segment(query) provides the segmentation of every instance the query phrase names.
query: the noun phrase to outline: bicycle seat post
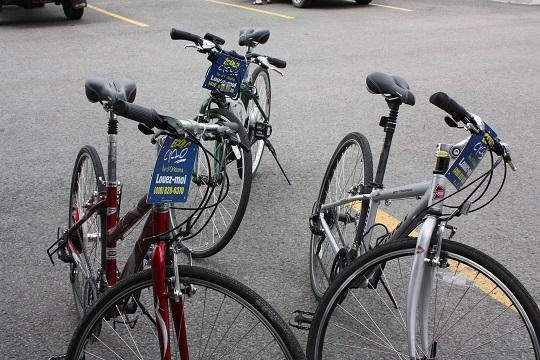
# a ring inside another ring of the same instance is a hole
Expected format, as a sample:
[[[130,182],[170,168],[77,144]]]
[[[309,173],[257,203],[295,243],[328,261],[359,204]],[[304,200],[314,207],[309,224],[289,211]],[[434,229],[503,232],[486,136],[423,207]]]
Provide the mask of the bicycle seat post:
[[[108,149],[108,160],[106,188],[107,190],[107,198],[106,202],[107,211],[106,213],[107,231],[114,227],[117,223],[118,216],[117,211],[117,207],[118,185],[116,176],[117,158],[117,144],[118,122],[116,114],[115,115],[111,109],[108,113],[109,118],[107,135]],[[101,255],[105,257],[107,272],[106,276],[108,285],[113,286],[116,281],[116,243],[109,241],[109,237],[107,233],[106,247],[106,251]]]
[[[108,169],[107,178],[108,184],[106,185],[116,186],[116,176],[117,154],[117,145],[118,123],[117,116],[112,111],[108,111],[109,118],[108,125],[108,132],[107,130],[108,138]]]
[[[387,102],[390,109],[388,117],[382,117],[381,119],[380,126],[384,127],[384,131],[386,134],[377,169],[377,171],[373,186],[377,188],[383,188],[383,180],[392,142],[393,136],[397,124],[397,120],[400,104],[401,106],[401,101],[397,99],[393,98],[391,99],[387,99]]]

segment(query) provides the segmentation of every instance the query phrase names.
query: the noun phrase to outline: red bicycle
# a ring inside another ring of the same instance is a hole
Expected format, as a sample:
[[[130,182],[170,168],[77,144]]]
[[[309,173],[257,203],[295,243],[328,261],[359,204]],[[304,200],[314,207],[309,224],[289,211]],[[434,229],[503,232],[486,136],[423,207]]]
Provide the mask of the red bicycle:
[[[151,109],[130,103],[136,85],[130,80],[115,80],[111,86],[105,79],[93,78],[86,82],[88,100],[100,100],[113,120],[118,115],[137,121],[142,132],[152,136],[152,142],[161,144],[148,196],[141,198],[138,205],[118,220],[118,193],[114,182],[100,180],[100,168],[94,148],[83,147],[75,168],[75,184],[83,183],[86,166],[92,168],[90,187],[77,187],[72,197],[74,223],[49,250],[50,257],[55,251],[63,261],[70,262],[74,279],[84,279],[85,305],[96,299],[102,288],[107,289],[83,318],[70,343],[66,359],[101,358],[162,358],[269,358],[302,359],[306,357],[290,329],[265,300],[238,281],[213,271],[192,266],[178,265],[179,253],[191,253],[182,240],[192,236],[196,223],[201,220],[201,210],[217,206],[226,199],[229,176],[241,177],[244,169],[251,169],[244,143],[247,139],[244,128],[226,112],[218,109],[208,112],[214,121],[203,123],[163,116]],[[142,234],[116,285],[111,286],[116,279],[113,244],[146,212],[150,212]],[[173,228],[169,205],[186,200],[194,189],[187,189],[197,183],[206,184],[205,196],[182,223]],[[106,272],[97,278],[88,264],[88,247],[100,243],[104,223],[113,225],[107,232],[104,261]],[[115,154],[114,137],[109,134],[109,165]],[[227,164],[234,164],[235,169],[231,175],[227,170]],[[141,270],[146,259],[151,268]],[[202,175],[203,163],[206,170],[215,170]],[[218,187],[221,195],[214,195]],[[101,187],[106,186],[106,194]]]
[[[108,115],[108,169],[106,177],[98,154],[94,147],[88,145],[83,147],[78,154],[73,173],[70,196],[68,229],[59,232],[57,241],[47,250],[50,257],[56,252],[61,260],[70,264],[70,278],[78,314],[81,318],[101,293],[121,279],[141,270],[149,259],[149,249],[155,241],[154,235],[164,232],[174,240],[181,239],[193,257],[202,257],[218,251],[226,245],[239,227],[247,206],[251,184],[251,159],[244,144],[248,144],[247,135],[237,119],[229,113],[218,109],[212,110],[206,114],[202,123],[185,123],[195,131],[190,149],[193,163],[189,170],[183,165],[186,159],[179,158],[167,164],[167,168],[154,171],[153,181],[159,183],[152,188],[153,194],[144,194],[135,206],[122,217],[119,216],[122,196],[122,184],[117,179],[117,147],[118,121],[112,104],[128,104],[131,111],[142,111],[133,103],[136,93],[136,85],[132,80],[118,79],[111,84],[104,78],[89,78],[85,84],[88,101],[101,103]],[[121,273],[117,266],[117,242],[141,229]],[[140,115],[149,117],[138,127],[144,134],[153,134],[152,128],[159,118],[156,112]],[[149,215],[152,205],[146,199],[159,197],[168,203],[168,210],[162,209]],[[177,141],[169,151],[177,156],[188,150]],[[234,137],[222,127],[228,124],[238,130]],[[153,142],[157,142],[163,132],[171,131],[171,124],[165,123],[169,128],[154,135]],[[157,218],[166,216],[169,220],[167,231]],[[196,147],[203,140],[206,146]]]

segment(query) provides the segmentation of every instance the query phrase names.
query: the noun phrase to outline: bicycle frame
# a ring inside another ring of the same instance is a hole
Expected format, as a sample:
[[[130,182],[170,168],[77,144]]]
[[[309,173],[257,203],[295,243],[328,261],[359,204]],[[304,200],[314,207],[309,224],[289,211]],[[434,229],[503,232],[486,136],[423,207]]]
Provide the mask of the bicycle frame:
[[[107,176],[98,175],[99,190],[87,194],[83,204],[77,204],[78,210],[74,216],[75,224],[60,234],[54,244],[46,250],[54,265],[52,256],[56,251],[62,261],[77,264],[73,272],[79,271],[85,286],[90,286],[91,296],[85,301],[96,301],[99,293],[112,286],[119,280],[141,270],[145,261],[149,259],[151,267],[155,320],[151,319],[156,325],[162,359],[171,359],[171,342],[169,325],[173,325],[178,349],[182,359],[188,359],[187,336],[184,320],[182,296],[192,294],[195,290],[190,286],[181,286],[178,265],[178,252],[185,251],[189,254],[190,250],[183,245],[181,241],[190,238],[191,220],[197,221],[201,215],[196,212],[212,208],[206,206],[214,190],[206,190],[201,202],[188,219],[177,227],[172,212],[172,201],[187,202],[187,190],[182,192],[169,197],[150,197],[148,193],[143,195],[132,209],[120,219],[121,185],[116,178],[118,121],[114,109],[108,87],[113,87],[105,79],[95,78],[85,84],[94,91],[88,97],[91,102],[100,102],[108,114],[107,146]],[[156,169],[165,162],[184,161],[188,164],[191,175],[197,177],[197,170],[193,162],[201,148],[205,151],[208,165],[212,156],[199,141],[203,139],[215,139],[224,149],[242,146],[240,139],[233,135],[239,127],[216,124],[201,125],[189,120],[181,120],[157,115],[156,124],[146,123],[144,118],[124,116],[145,125],[138,128],[147,135],[153,134],[152,142],[157,145],[158,154]],[[124,235],[144,218],[150,210],[150,214],[146,219],[141,233],[120,275],[117,270],[117,242],[124,239]],[[98,241],[101,248],[100,272],[95,274],[85,260],[86,251],[83,243],[79,250],[78,241],[81,233]],[[216,175],[223,189],[228,190],[228,180],[226,173],[227,152],[215,147],[219,157],[215,157]],[[101,229],[86,235],[86,222],[96,214],[101,215]],[[136,296],[131,299],[126,299],[113,316],[128,317],[131,312],[131,300],[135,300]],[[113,91],[121,95],[122,91],[135,90],[135,84],[129,80],[120,80]],[[183,155],[170,155],[170,149],[162,149],[164,135],[171,139],[167,146],[184,148]],[[167,267],[175,265],[174,281],[170,281],[166,274]],[[193,142],[175,144],[176,139],[184,139],[187,135],[197,146],[188,147]],[[150,188],[162,182],[154,178]],[[144,108],[146,112],[155,111],[131,104],[136,109]],[[119,99],[114,104],[119,101],[127,106],[131,102]],[[208,168],[208,178],[213,172]],[[185,225],[185,232],[179,229]],[[205,177],[202,181],[212,180]],[[160,130],[156,134],[154,127]],[[145,314],[151,315],[145,308]],[[135,110],[134,115],[141,115]],[[188,175],[183,176],[185,182]],[[102,97],[108,97],[103,102]],[[164,156],[162,151],[170,156]],[[224,200],[219,196],[218,201]]]
[[[410,358],[416,359],[415,337],[417,322],[417,309],[419,309],[418,317],[422,349],[426,349],[429,343],[428,336],[429,306],[428,306],[435,268],[438,264],[438,253],[428,265],[427,254],[431,240],[440,222],[439,218],[442,214],[443,202],[448,182],[444,174],[448,168],[450,155],[446,150],[437,154],[437,168],[442,170],[434,172],[432,180],[388,189],[375,189],[369,194],[354,195],[342,200],[328,204],[321,205],[318,217],[325,234],[326,238],[335,254],[339,251],[340,247],[335,239],[325,218],[325,212],[340,206],[356,203],[360,201],[369,201],[369,212],[364,228],[366,232],[357,248],[358,256],[369,250],[369,246],[372,234],[370,230],[375,223],[376,213],[381,202],[390,200],[412,198],[419,198],[403,219],[392,232],[387,235],[385,242],[391,242],[407,236],[422,223],[417,240],[416,251],[414,256],[408,288],[406,323]],[[439,144],[439,149],[450,149],[453,145]],[[442,241],[442,228],[438,235],[438,241]],[[445,163],[442,167],[438,164]]]
[[[423,215],[421,210],[427,208],[428,197],[431,187],[431,181],[424,182],[387,189],[377,189],[368,194],[355,195],[339,201],[322,205],[319,214],[319,220],[325,232],[326,238],[336,254],[340,248],[336,240],[333,236],[327,223],[324,217],[324,212],[339,206],[356,203],[360,201],[369,201],[369,214],[366,222],[365,229],[369,229],[374,224],[377,211],[381,202],[390,200],[420,197],[411,210],[389,236],[388,241],[406,236],[418,226],[422,219]],[[362,240],[362,244],[359,247],[359,255],[368,250],[367,247],[371,238],[371,234],[366,234]]]
[[[166,239],[160,240],[156,243],[152,252],[152,273],[153,291],[156,319],[158,323],[157,330],[160,343],[161,359],[171,359],[171,353],[169,327],[169,310],[172,314],[177,336],[178,346],[181,352],[181,358],[185,359],[189,358],[185,325],[183,321],[183,304],[181,298],[175,299],[169,304],[169,300],[174,292],[173,288],[168,282],[166,278],[166,266],[172,263],[170,254],[168,252],[169,246],[166,240],[168,236],[164,235]],[[152,209],[153,225],[153,235],[167,234],[169,230],[169,213],[170,209],[168,204],[154,204]]]
[[[183,305],[181,297],[176,297],[170,303],[171,296],[177,289],[170,285],[166,278],[166,267],[172,264],[173,260],[169,250],[171,216],[169,204],[160,203],[152,205],[147,203],[147,194],[143,195],[135,206],[121,218],[118,217],[119,198],[118,185],[117,181],[106,181],[106,195],[101,193],[99,202],[89,208],[81,218],[69,229],[63,235],[71,255],[85,278],[90,279],[90,272],[73,243],[71,239],[92,215],[99,211],[107,211],[106,255],[105,270],[101,275],[102,285],[111,286],[116,283],[117,277],[121,279],[139,271],[150,248],[154,245],[151,258],[155,313],[158,325],[157,330],[160,343],[161,359],[170,359],[170,349],[171,343],[169,330],[171,312],[177,336],[178,346],[184,359],[189,358],[187,346],[187,335],[183,318]],[[119,277],[116,271],[116,243],[133,225],[138,223],[146,214],[151,211],[145,222],[143,229]],[[109,153],[108,157],[109,171],[107,175],[116,180],[116,134],[109,134],[108,140],[109,146]],[[159,238],[152,241],[145,241],[147,237],[161,235]],[[115,120],[115,115],[109,119]]]
[[[107,160],[108,166],[107,181],[100,179],[106,186],[106,193],[97,195],[101,198],[95,205],[91,206],[88,210],[65,234],[65,239],[70,245],[72,237],[85,222],[90,217],[98,211],[106,211],[106,224],[105,247],[102,252],[102,264],[104,264],[104,272],[100,275],[103,286],[113,286],[117,280],[134,273],[141,267],[143,259],[151,244],[142,240],[151,235],[153,215],[148,217],[141,234],[136,243],[133,251],[128,260],[119,278],[117,272],[117,258],[116,243],[131,227],[142,219],[152,206],[146,203],[146,193],[138,202],[124,217],[120,218],[118,213],[120,204],[121,191],[119,191],[119,183],[116,178],[117,158],[117,116],[109,110],[108,143],[108,153]],[[85,264],[78,264],[85,274],[90,274]],[[71,244],[70,248],[77,252]]]

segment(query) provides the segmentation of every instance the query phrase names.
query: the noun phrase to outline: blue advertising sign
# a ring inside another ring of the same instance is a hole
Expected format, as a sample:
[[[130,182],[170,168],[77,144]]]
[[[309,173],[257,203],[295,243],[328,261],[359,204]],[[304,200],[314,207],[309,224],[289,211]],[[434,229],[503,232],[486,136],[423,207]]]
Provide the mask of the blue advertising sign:
[[[247,68],[246,61],[231,57],[221,53],[216,62],[213,63],[209,69],[205,80],[202,87],[211,90],[217,89],[222,93],[230,97],[235,97],[238,93],[242,81]]]
[[[187,198],[198,147],[196,144],[188,139],[175,139],[167,137],[159,153],[154,169],[147,199],[147,204],[157,203],[180,202],[186,202]]]
[[[490,147],[490,139],[489,135],[482,136],[478,135],[472,135],[464,149],[446,173],[445,176],[454,186],[459,191],[477,167]],[[497,135],[486,123],[485,125],[486,131],[495,139]]]

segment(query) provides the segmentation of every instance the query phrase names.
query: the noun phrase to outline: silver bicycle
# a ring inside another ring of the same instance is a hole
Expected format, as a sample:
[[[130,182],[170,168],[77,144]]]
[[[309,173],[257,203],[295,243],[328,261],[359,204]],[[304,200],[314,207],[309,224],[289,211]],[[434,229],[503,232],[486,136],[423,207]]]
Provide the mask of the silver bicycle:
[[[331,202],[317,202],[312,218],[311,273],[314,292],[321,292],[322,299],[313,317],[307,345],[307,356],[311,359],[375,358],[422,359],[540,359],[540,314],[537,304],[519,281],[496,260],[469,246],[451,240],[457,229],[449,223],[457,217],[485,207],[498,195],[504,183],[507,166],[514,170],[507,145],[501,142],[494,131],[477,116],[470,113],[444,93],[433,94],[429,101],[449,113],[445,120],[449,126],[466,128],[472,135],[457,144],[439,144],[432,179],[425,182],[388,189],[383,188],[382,182],[399,107],[402,103],[414,105],[414,97],[404,79],[374,72],[367,77],[368,90],[384,96],[390,108],[390,115],[381,121],[387,133],[375,180],[365,176],[350,179],[351,176],[366,175],[366,159],[369,146],[361,134],[346,137],[337,149],[326,175],[322,190],[335,196],[344,183],[352,184],[339,198]],[[400,224],[393,231],[374,237],[374,228],[383,226],[374,220],[380,202],[405,198],[418,199]],[[492,159],[489,169],[474,179],[470,176],[483,159]],[[335,158],[343,159],[346,147],[362,159],[342,165]],[[501,164],[504,173],[499,187],[493,190],[495,169]],[[458,205],[448,208],[449,198],[459,198]],[[409,236],[419,226],[417,238]],[[325,186],[325,182],[337,183],[341,186]]]

